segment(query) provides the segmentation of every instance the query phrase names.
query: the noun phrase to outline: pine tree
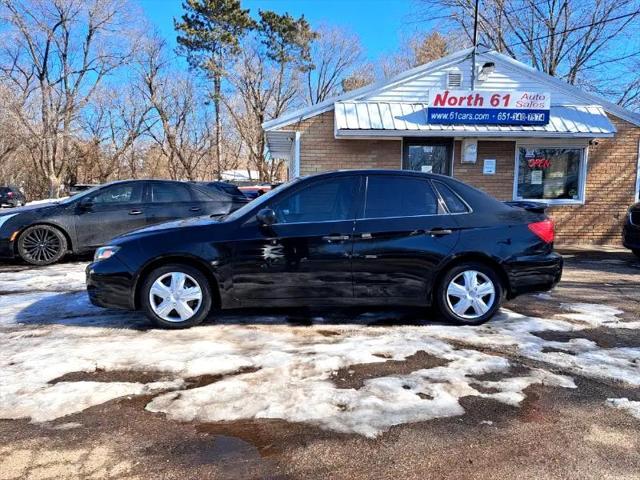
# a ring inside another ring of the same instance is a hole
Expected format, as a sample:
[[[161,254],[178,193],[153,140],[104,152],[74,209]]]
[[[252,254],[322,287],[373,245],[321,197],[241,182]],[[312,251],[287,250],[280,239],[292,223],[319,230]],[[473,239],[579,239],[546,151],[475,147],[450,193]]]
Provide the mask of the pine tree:
[[[249,15],[249,10],[241,8],[240,0],[186,0],[183,4],[184,13],[179,22],[175,21],[175,28],[179,33],[177,39],[180,52],[186,56],[191,67],[203,70],[212,78],[213,84],[212,98],[214,105],[216,121],[216,160],[218,169],[217,176],[221,178],[222,141],[221,98],[221,86],[228,64],[240,52],[240,40],[249,30],[255,27],[255,23]]]

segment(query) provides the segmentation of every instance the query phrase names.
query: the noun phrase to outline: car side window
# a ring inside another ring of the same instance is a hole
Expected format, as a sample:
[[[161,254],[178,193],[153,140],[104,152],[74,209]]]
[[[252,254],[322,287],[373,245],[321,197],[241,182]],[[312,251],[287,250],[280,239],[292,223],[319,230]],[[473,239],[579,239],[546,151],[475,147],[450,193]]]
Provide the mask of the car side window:
[[[438,181],[434,181],[433,183],[435,187],[444,201],[450,213],[468,213],[469,209],[468,207],[458,194],[457,194],[447,185],[443,183]]]
[[[189,188],[185,185],[169,183],[153,182],[150,189],[151,203],[164,203],[187,202],[193,201],[191,195]]]
[[[433,215],[440,213],[438,201],[434,192],[428,181],[417,178],[394,176],[373,175],[368,177],[364,216],[364,218],[377,218],[410,216]]]
[[[142,183],[129,183],[127,184],[120,184],[111,186],[101,189],[92,196],[90,200],[95,204],[119,204],[140,203],[142,199]]]
[[[275,212],[279,223],[290,223],[349,220],[354,218],[354,208],[358,190],[359,178],[352,175],[352,177],[341,177],[329,180],[319,181],[282,199],[277,200],[270,206]]]

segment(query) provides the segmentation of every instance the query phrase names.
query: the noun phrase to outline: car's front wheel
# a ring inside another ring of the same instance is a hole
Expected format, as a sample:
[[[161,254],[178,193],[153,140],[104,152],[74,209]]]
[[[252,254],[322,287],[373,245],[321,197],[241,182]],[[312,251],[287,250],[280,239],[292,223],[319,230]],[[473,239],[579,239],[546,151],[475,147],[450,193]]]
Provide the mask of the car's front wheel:
[[[66,254],[67,248],[67,241],[65,236],[59,229],[49,225],[35,225],[28,228],[22,233],[18,239],[18,252],[21,258],[28,263],[39,266],[49,265],[58,262]]]
[[[205,275],[197,269],[187,265],[177,264],[170,264],[155,269],[145,278],[141,292],[141,305],[145,315],[159,327],[176,329],[194,326],[202,322],[211,310],[213,300],[210,285]]]
[[[456,265],[446,273],[437,287],[436,302],[439,310],[446,320],[457,324],[478,325],[488,321],[496,312],[499,308],[503,297],[503,287],[499,277],[494,270],[485,264],[474,262]]]

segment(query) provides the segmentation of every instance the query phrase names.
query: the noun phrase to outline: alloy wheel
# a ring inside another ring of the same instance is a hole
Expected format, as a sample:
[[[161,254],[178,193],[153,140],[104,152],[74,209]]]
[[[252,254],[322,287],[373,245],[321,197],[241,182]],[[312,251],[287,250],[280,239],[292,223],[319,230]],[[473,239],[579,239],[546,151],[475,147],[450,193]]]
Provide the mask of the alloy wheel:
[[[58,256],[62,248],[62,243],[60,237],[52,230],[48,228],[35,228],[27,231],[23,239],[21,239],[22,249],[25,260],[43,264],[50,262]]]
[[[474,270],[466,270],[455,276],[449,283],[447,287],[446,299],[449,307],[459,318],[470,320],[475,320],[486,314],[492,307],[496,299],[496,290],[494,284],[488,276],[481,272]]]
[[[153,312],[165,321],[175,323],[184,322],[192,318],[196,314],[202,303],[203,295],[201,287],[193,277],[183,272],[169,272],[158,277],[152,285],[149,291],[149,302]]]

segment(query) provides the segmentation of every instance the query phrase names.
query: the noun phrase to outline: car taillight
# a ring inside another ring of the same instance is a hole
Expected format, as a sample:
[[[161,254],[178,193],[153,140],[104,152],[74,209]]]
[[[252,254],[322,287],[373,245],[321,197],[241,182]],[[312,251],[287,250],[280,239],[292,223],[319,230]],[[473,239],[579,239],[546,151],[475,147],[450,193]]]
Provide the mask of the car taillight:
[[[8,198],[12,198],[14,194],[14,192],[11,192],[11,191],[7,193]]]
[[[550,219],[546,219],[546,220],[529,224],[528,228],[542,240],[546,243],[551,243],[554,241],[555,233],[555,227],[554,222]]]

